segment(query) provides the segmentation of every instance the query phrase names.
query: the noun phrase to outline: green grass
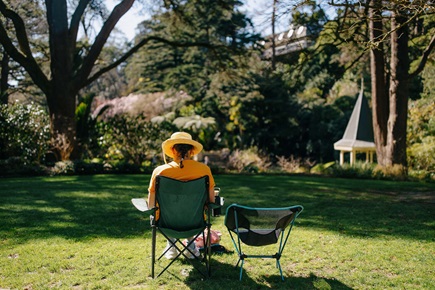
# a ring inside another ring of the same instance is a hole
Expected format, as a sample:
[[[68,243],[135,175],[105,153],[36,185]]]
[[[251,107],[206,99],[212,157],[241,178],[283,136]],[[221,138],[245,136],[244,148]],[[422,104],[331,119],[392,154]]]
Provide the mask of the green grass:
[[[234,268],[237,259],[222,216],[213,219],[213,228],[223,232],[221,244],[233,253],[212,256],[212,278],[205,280],[186,263],[180,260],[166,273],[154,280],[150,278],[150,235],[149,218],[144,216],[131,205],[130,198],[145,196],[149,179],[148,175],[98,175],[84,176],[21,178],[0,179],[0,289],[188,289],[435,289],[435,184],[295,176],[217,175],[215,179],[227,204],[238,203],[252,206],[271,207],[300,204],[306,208],[297,220],[281,262],[286,280],[282,282],[273,260],[246,259],[243,281],[238,281],[238,270]],[[159,254],[165,245],[163,237],[157,236]],[[263,248],[252,248],[251,253],[260,253]],[[266,250],[275,251],[273,246]]]

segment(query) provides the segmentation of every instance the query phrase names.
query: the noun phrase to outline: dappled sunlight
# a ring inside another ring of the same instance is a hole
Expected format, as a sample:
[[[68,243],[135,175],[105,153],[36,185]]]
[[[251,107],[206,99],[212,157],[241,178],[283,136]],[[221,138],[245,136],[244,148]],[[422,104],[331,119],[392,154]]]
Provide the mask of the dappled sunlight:
[[[435,186],[431,184],[420,184],[417,188],[414,183],[406,182],[399,183],[388,181],[359,180],[317,177],[279,176],[246,176],[232,177],[243,186],[232,186],[231,176],[220,176],[216,178],[222,189],[222,194],[226,200],[226,206],[235,203],[250,206],[261,206],[270,207],[287,206],[301,204],[305,209],[296,222],[296,227],[306,227],[330,230],[346,235],[367,237],[390,236],[398,236],[404,238],[430,240],[434,239],[433,226],[427,223],[431,212],[434,208],[434,204],[422,202],[421,195],[430,196],[435,196]],[[413,195],[409,194],[412,188]]]
[[[434,266],[430,255],[435,235],[433,217],[434,204],[413,197],[434,194],[434,184],[387,182],[279,175],[216,175],[215,179],[226,202],[222,213],[232,203],[262,207],[278,207],[301,204],[305,209],[296,221],[281,259],[285,281],[281,281],[279,273],[273,261],[249,259],[245,262],[242,282],[238,282],[239,270],[235,266],[238,258],[224,224],[224,214],[212,219],[212,228],[222,232],[220,244],[228,250],[224,254],[212,255],[212,279],[204,280],[183,261],[177,263],[170,274],[158,279],[150,280],[151,250],[151,230],[149,216],[137,211],[131,203],[131,198],[146,196],[149,175],[97,175],[3,179],[0,191],[0,245],[3,254],[0,258],[0,264],[13,279],[21,279],[13,273],[22,273],[28,282],[35,277],[56,277],[56,281],[64,281],[79,288],[85,285],[128,285],[133,288],[161,287],[171,285],[186,289],[218,289],[223,285],[240,285],[240,289],[350,289],[364,285],[408,285],[407,274],[419,269],[414,278],[415,284],[428,286],[430,282],[425,278]],[[275,244],[264,248],[256,247],[248,250],[255,254],[276,250]],[[157,252],[161,253],[166,244],[162,236],[157,235]],[[51,280],[40,278],[42,284]]]
[[[146,222],[136,212],[130,202],[130,198],[140,194],[144,195],[146,182],[140,183],[137,177],[132,179],[126,176],[121,183],[119,178],[108,176],[73,176],[69,177],[40,178],[26,179],[25,185],[18,179],[9,179],[6,186],[13,190],[14,195],[4,195],[8,190],[3,193],[3,199],[0,207],[2,211],[1,216],[3,223],[0,229],[5,237],[9,236],[18,231],[28,239],[45,237],[55,235],[77,239],[93,236],[124,237],[137,235],[145,228],[141,224]],[[32,187],[33,182],[37,183],[39,187]],[[129,224],[128,228],[124,224]]]

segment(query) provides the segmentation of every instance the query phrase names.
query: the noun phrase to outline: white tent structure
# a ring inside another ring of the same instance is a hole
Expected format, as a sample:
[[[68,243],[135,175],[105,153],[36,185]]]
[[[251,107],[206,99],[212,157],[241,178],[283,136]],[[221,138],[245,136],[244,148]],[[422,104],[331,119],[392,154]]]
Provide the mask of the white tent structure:
[[[353,165],[356,161],[356,153],[366,153],[366,162],[373,162],[373,157],[376,150],[374,139],[372,120],[372,115],[367,100],[364,95],[362,85],[358,98],[342,139],[334,143],[334,149],[340,151],[340,165],[344,164],[344,157],[345,153],[350,153],[350,164]]]

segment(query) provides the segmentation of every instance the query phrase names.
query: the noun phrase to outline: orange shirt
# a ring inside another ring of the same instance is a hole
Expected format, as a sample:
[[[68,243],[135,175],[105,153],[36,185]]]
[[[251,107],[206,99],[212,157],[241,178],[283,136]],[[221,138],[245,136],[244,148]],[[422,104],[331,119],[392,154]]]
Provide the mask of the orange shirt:
[[[179,164],[173,161],[167,164],[162,165],[155,168],[152,174],[148,190],[148,204],[150,207],[154,207],[155,199],[155,188],[156,176],[160,175],[171,178],[184,181],[196,179],[206,175],[210,176],[209,177],[209,197],[211,202],[214,202],[214,192],[215,182],[209,167],[203,163],[192,160],[184,160],[183,163],[184,167],[180,168]]]

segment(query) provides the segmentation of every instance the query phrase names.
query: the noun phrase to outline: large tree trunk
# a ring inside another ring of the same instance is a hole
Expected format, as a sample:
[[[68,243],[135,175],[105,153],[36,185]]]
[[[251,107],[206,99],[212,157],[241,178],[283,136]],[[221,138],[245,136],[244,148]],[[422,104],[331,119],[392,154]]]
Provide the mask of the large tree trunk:
[[[386,149],[388,158],[386,165],[400,165],[407,166],[406,145],[406,137],[408,106],[409,86],[408,82],[409,78],[409,68],[408,39],[409,35],[407,22],[407,17],[398,12],[392,14],[391,52],[391,64],[390,69],[391,73],[390,84],[390,111],[388,123],[388,145]]]
[[[384,165],[386,158],[385,146],[387,145],[387,137],[388,133],[387,122],[389,114],[389,103],[385,72],[385,63],[383,41],[382,43],[383,30],[382,13],[381,9],[382,1],[376,0],[372,0],[370,3],[369,15],[370,21],[370,40],[373,46],[370,56],[371,74],[372,102],[374,139],[375,139],[377,159],[380,165]]]
[[[372,106],[373,108],[373,118],[374,134],[378,164],[382,166],[389,166],[398,165],[407,166],[406,147],[406,132],[408,96],[409,92],[408,80],[409,76],[408,35],[408,26],[405,24],[407,19],[404,15],[393,13],[391,20],[391,49],[390,66],[389,91],[385,71],[385,54],[383,50],[382,39],[384,35],[383,31],[382,14],[382,1],[378,0],[371,0],[370,5],[369,13],[370,19],[370,38],[372,43],[375,44],[371,51]]]
[[[59,87],[53,91],[53,95],[47,95],[48,104],[51,121],[52,142],[54,151],[60,160],[65,160],[76,159],[77,150],[75,109],[76,105],[76,93],[67,90],[59,91]]]
[[[49,26],[49,38],[51,63],[50,64],[52,76],[49,87],[49,91],[46,95],[51,121],[51,127],[54,149],[62,161],[63,160],[75,159],[74,153],[76,146],[76,123],[75,119],[76,97],[78,90],[72,86],[73,74],[73,51],[76,47],[71,45],[70,40],[70,34],[68,25],[67,8],[66,1],[58,1],[47,0],[47,18]]]

